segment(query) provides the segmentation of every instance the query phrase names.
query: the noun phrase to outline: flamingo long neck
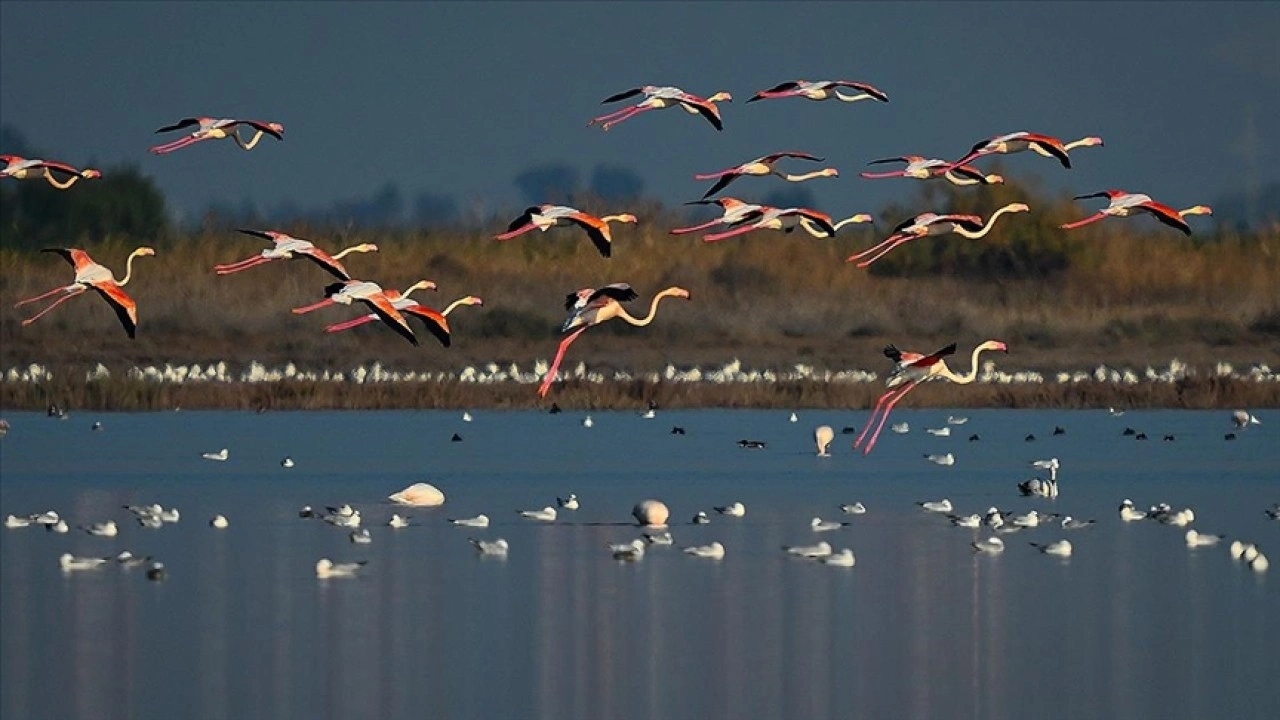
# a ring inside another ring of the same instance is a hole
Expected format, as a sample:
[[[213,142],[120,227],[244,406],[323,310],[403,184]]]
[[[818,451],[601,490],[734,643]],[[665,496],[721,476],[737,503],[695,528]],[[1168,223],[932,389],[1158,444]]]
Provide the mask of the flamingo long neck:
[[[630,222],[631,220],[630,216],[626,215],[611,215],[607,216],[604,216],[600,218],[602,222],[608,223],[613,222]]]
[[[663,298],[675,296],[677,292],[677,288],[669,288],[655,295],[651,303],[648,314],[643,318],[638,319],[627,313],[625,309],[619,306],[618,315],[621,319],[634,326],[645,326],[651,323],[655,317],[659,303]]]
[[[1212,214],[1210,209],[1203,206],[1198,205],[1178,211],[1179,216],[1194,215],[1201,215]]]
[[[241,148],[247,151],[253,149],[264,136],[265,132],[261,130],[257,130],[251,140],[246,143],[240,136],[240,128],[236,127],[232,133],[232,137]]]
[[[448,305],[445,309],[441,311],[441,316],[447,316],[455,309],[461,306],[473,304],[472,298],[469,296],[467,297],[459,298]]]
[[[983,228],[977,231],[970,231],[962,227],[956,226],[954,232],[968,238],[976,239],[981,238],[990,232],[996,223],[997,218],[1004,214],[1012,211],[1010,206],[1006,206],[997,210],[992,214]]]
[[[939,362],[937,375],[944,377],[956,384],[969,384],[976,380],[979,368],[979,357],[981,353],[989,348],[978,346],[973,351],[971,357],[971,367],[968,373],[963,375],[957,375],[946,366],[945,362]]]
[[[837,231],[849,224],[854,224],[868,222],[871,220],[865,215],[857,214],[836,222],[833,226]]]
[[[862,100],[871,99],[872,95],[865,93],[861,93],[854,95],[849,95],[841,93],[838,89],[834,93],[835,97],[841,101],[846,102],[854,102]]]
[[[1077,147],[1089,146],[1093,144],[1093,138],[1083,138],[1072,142],[1067,143],[1063,146],[1065,150],[1069,151]]]
[[[61,182],[56,179],[53,174],[46,170],[45,177],[49,184],[58,189],[66,189],[73,185],[77,181],[81,179],[81,175],[73,175],[65,182]]]
[[[367,246],[363,244],[349,247],[337,253],[332,256],[335,260],[339,260],[345,256],[353,252],[368,252]]]
[[[779,173],[785,180],[793,182],[799,182],[819,177],[823,177],[828,175],[828,171],[825,169],[802,174],[793,174]]]
[[[127,258],[126,265],[126,273],[123,279],[116,283],[120,286],[124,286],[129,282],[132,276],[133,269],[132,265],[134,260],[142,254],[140,250],[136,250]]]

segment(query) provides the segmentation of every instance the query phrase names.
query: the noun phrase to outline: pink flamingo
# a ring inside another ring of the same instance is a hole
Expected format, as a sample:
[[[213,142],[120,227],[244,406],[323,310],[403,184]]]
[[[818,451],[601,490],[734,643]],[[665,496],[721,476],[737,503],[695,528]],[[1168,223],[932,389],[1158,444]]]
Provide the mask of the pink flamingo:
[[[1179,211],[1169,206],[1155,201],[1145,194],[1130,193],[1126,191],[1113,189],[1075,197],[1076,200],[1105,197],[1110,201],[1108,207],[1084,219],[1061,225],[1062,229],[1074,229],[1110,217],[1127,217],[1137,214],[1150,214],[1162,223],[1179,230],[1187,235],[1191,235],[1191,229],[1184,217],[1188,215],[1212,215],[1212,209],[1208,206],[1198,205]]]
[[[602,101],[602,105],[642,95],[646,98],[635,105],[618,111],[594,118],[588,122],[588,126],[599,123],[605,132],[612,126],[646,111],[678,106],[692,114],[700,114],[718,130],[724,129],[717,102],[732,101],[731,93],[721,91],[708,98],[699,97],[672,86],[651,86],[647,85],[622,92],[611,96]]]
[[[803,224],[801,220],[807,220],[828,236],[834,236],[837,230],[830,215],[806,208],[780,208],[765,206],[759,209],[747,213],[729,230],[723,232],[708,234],[703,237],[704,242],[714,242],[760,229],[774,229],[789,232],[799,226],[811,231],[809,225]]]
[[[1031,209],[1025,203],[1011,203],[995,211],[984,225],[982,218],[976,215],[924,213],[902,223],[895,228],[889,238],[870,248],[847,258],[846,262],[852,262],[870,255],[871,257],[858,263],[858,267],[863,268],[867,267],[897,247],[915,238],[951,233],[955,233],[971,239],[982,238],[992,230],[998,217],[1006,213],[1026,212]]]
[[[271,230],[237,229],[238,232],[273,241],[274,247],[262,250],[259,255],[233,263],[214,266],[215,272],[220,275],[235,273],[278,259],[290,259],[302,257],[312,261],[341,280],[351,280],[350,275],[339,259],[353,252],[378,252],[378,245],[371,243],[364,243],[347,248],[331,256],[308,241],[294,237],[282,232]]]
[[[1046,157],[1056,157],[1065,168],[1072,168],[1068,152],[1076,147],[1097,146],[1103,145],[1102,138],[1093,136],[1066,143],[1056,137],[1020,131],[995,137],[976,143],[968,154],[960,160],[948,165],[946,169],[950,171],[979,157],[991,154],[1007,154],[1030,150]]]
[[[372,282],[356,280],[348,280],[344,282],[333,283],[325,287],[326,299],[310,305],[292,309],[293,314],[304,314],[334,304],[349,305],[357,301],[364,303],[386,324],[415,346],[420,345],[407,321],[380,286]],[[429,289],[434,289],[435,283],[430,283]]]
[[[135,257],[155,255],[155,251],[149,247],[138,247],[128,257],[126,263],[126,276],[118,282],[110,270],[94,261],[84,250],[71,248],[49,248],[41,251],[57,253],[70,263],[76,271],[73,283],[15,303],[16,308],[60,293],[63,295],[34,316],[21,322],[23,326],[29,325],[62,303],[91,289],[95,290],[111,305],[130,338],[134,338],[138,321],[136,302],[121,288],[132,279],[132,264]]]
[[[723,212],[721,217],[698,225],[670,230],[670,234],[678,235],[696,232],[721,224],[730,225],[737,223],[753,212],[763,210],[765,206],[744,202],[736,198],[728,197],[717,198],[686,202],[685,205],[703,205],[712,204],[719,205]]]
[[[845,102],[854,102],[870,99],[885,103],[889,102],[888,96],[877,88],[865,83],[841,80],[829,81],[817,81],[797,80],[782,83],[771,88],[757,92],[747,103],[765,99],[792,97],[802,97],[816,101],[835,99]],[[860,92],[855,95],[843,94],[838,89],[842,87],[855,89]]]
[[[995,350],[1007,353],[1007,345],[1002,341],[990,340],[977,346],[972,353],[970,372],[961,376],[952,372],[943,359],[957,351],[955,342],[929,355],[911,352],[902,352],[891,344],[884,349],[885,356],[894,361],[897,365],[887,379],[886,387],[891,388],[879,398],[866,425],[854,444],[854,449],[859,449],[874,423],[876,428],[864,450],[864,456],[871,452],[892,409],[906,394],[922,383],[941,379],[957,384],[970,384],[977,378],[979,357],[983,351]],[[877,425],[876,415],[881,415]]]
[[[646,326],[655,318],[659,303],[666,297],[691,298],[688,290],[673,286],[660,292],[652,299],[648,315],[638,319],[630,315],[619,303],[633,300],[639,297],[627,283],[616,283],[597,289],[587,288],[567,296],[565,307],[571,312],[562,327],[561,332],[577,329],[560,343],[556,356],[538,391],[539,397],[545,397],[557,374],[558,369],[569,346],[588,328],[618,317],[632,326]]]
[[[910,155],[870,161],[868,165],[903,162],[907,165],[901,170],[877,173],[866,172],[860,173],[861,178],[876,179],[900,177],[923,179],[943,178],[956,185],[989,184],[999,184],[1004,182],[1004,178],[997,174],[985,174],[970,165],[962,165],[951,168],[948,161],[915,155]]]
[[[586,231],[595,246],[602,256],[607,258],[611,257],[612,236],[609,223],[614,222],[634,224],[639,222],[635,215],[627,213],[597,217],[568,206],[545,204],[527,208],[523,213],[509,224],[508,231],[496,236],[497,240],[504,241],[536,229],[544,232],[555,226],[577,225]]]
[[[773,167],[778,160],[785,158],[794,158],[818,162],[822,162],[823,158],[800,152],[779,152],[770,154],[728,169],[713,173],[694,175],[696,180],[719,179],[703,196],[704,200],[723,189],[735,180],[744,176],[759,176],[776,175],[790,182],[800,182],[819,177],[838,177],[838,169],[828,168],[803,174],[792,174],[780,172]]]
[[[281,123],[227,118],[197,117],[187,117],[174,124],[160,128],[154,132],[161,133],[197,126],[188,136],[175,141],[150,148],[150,152],[157,154],[165,154],[201,141],[231,138],[244,150],[252,150],[264,135],[270,135],[278,140],[283,140],[284,127]],[[253,128],[256,132],[252,139],[246,143],[240,136],[239,129],[242,124]]]
[[[393,290],[386,290],[385,293],[397,310],[404,314],[421,318],[427,328],[440,342],[445,347],[451,347],[451,330],[448,324],[447,317],[452,311],[461,306],[480,306],[484,304],[481,298],[474,296],[467,296],[454,301],[441,311],[437,311],[408,297],[410,293],[418,289],[433,289],[435,284],[424,280],[409,287],[403,293]],[[376,314],[371,313],[351,320],[330,325],[324,329],[328,333],[340,332],[380,319]]]
[[[5,163],[5,167],[0,168],[0,178],[9,177],[16,179],[45,179],[51,185],[60,190],[65,190],[80,180],[96,179],[101,177],[101,172],[95,169],[88,168],[81,170],[65,163],[35,159],[28,159],[13,155],[0,155],[0,162]],[[56,173],[66,174],[68,178],[64,181],[57,180]]]

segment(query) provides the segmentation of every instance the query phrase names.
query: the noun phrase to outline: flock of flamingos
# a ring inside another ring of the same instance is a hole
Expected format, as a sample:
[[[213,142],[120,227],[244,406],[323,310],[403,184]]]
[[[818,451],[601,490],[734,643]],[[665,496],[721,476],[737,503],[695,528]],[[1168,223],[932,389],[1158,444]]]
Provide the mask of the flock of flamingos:
[[[214,267],[219,275],[239,272],[279,259],[307,258],[338,279],[326,287],[324,300],[292,311],[298,315],[336,304],[362,303],[371,312],[327,327],[326,332],[337,332],[378,320],[416,346],[419,341],[406,316],[417,317],[446,348],[451,342],[447,316],[457,307],[483,304],[480,298],[467,296],[438,311],[408,297],[418,289],[435,289],[435,283],[423,280],[401,292],[353,278],[341,261],[347,254],[377,252],[377,246],[367,242],[330,254],[310,242],[278,231],[247,229],[239,231],[272,242],[272,246],[247,259]],[[775,152],[718,172],[696,175],[695,179],[716,181],[696,204],[718,204],[722,216],[699,225],[669,231],[677,235],[724,227],[702,236],[709,243],[764,229],[790,232],[798,228],[816,237],[832,237],[844,225],[871,222],[872,216],[860,213],[842,220],[810,208],[765,206],[730,197],[711,198],[742,177],[776,175],[791,183],[839,175],[834,167],[796,175],[775,168],[782,159],[822,163],[822,158],[804,152]],[[986,156],[1031,151],[1071,168],[1071,150],[1104,144],[1100,137],[1086,137],[1069,143],[1048,135],[1020,131],[999,135],[978,142],[956,161],[909,155],[873,160],[868,165],[903,163],[902,170],[860,173],[867,179],[902,178],[946,181],[963,187],[1003,183],[1002,176],[985,173],[971,164]],[[884,352],[895,365],[869,422],[854,446],[870,453],[892,408],[916,386],[936,379],[963,384],[974,381],[982,351],[1008,351],[1005,343],[990,339],[973,349],[971,371],[957,375],[944,361],[957,350],[955,343],[931,353],[904,352],[891,345]],[[646,316],[634,317],[622,305],[639,297],[626,282],[570,292],[564,305],[569,314],[560,331],[567,333],[537,393],[545,398],[568,348],[586,329],[616,318],[637,327],[653,321],[664,298],[691,298],[688,290],[672,286],[653,296]],[[137,303],[122,289],[132,277],[134,258],[154,255],[154,249],[142,246],[127,257],[125,278],[119,280],[81,248],[50,248],[74,266],[74,282],[17,303],[17,307],[56,296],[55,301],[22,323],[28,325],[69,299],[94,289],[112,306],[129,336],[134,338],[138,322]],[[847,258],[863,269],[911,239],[952,233],[975,240],[990,233],[1001,215],[1031,211],[1025,203],[1012,203],[996,210],[986,221],[978,215],[923,213],[899,223],[883,241]],[[640,98],[634,105],[589,120],[604,130],[644,112],[676,107],[706,119],[717,131],[724,129],[719,104],[733,99],[726,91],[704,98],[671,86],[642,86],[607,97],[604,103]],[[568,206],[545,204],[529,207],[495,238],[503,242],[534,230],[546,231],[555,226],[578,226],[606,259],[612,255],[611,223],[637,223],[636,216],[626,213],[598,217]],[[253,149],[266,135],[283,141],[284,126],[279,122],[191,116],[155,132],[191,131],[182,138],[150,148],[153,153],[166,154],[206,140],[230,139],[246,151]],[[1186,216],[1212,213],[1208,206],[1196,206],[1180,211],[1142,194],[1113,189],[1079,196],[1075,199],[1107,198],[1109,205],[1085,218],[1060,226],[1068,230],[1109,218],[1145,214],[1188,235],[1191,231]],[[786,98],[888,103],[888,95],[865,82],[796,80],[755,93],[747,102]],[[43,179],[63,191],[80,181],[102,177],[100,172],[53,161],[0,155],[0,178]],[[241,134],[242,129],[254,133],[247,141]]]

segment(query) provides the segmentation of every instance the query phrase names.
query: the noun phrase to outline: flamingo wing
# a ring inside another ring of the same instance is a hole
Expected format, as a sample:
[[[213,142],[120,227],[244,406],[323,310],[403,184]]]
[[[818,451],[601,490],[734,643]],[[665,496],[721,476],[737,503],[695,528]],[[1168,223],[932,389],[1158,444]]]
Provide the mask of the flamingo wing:
[[[721,176],[713,186],[704,194],[701,202],[705,202],[711,196],[722,190],[741,176],[741,173],[730,173]]]
[[[200,118],[189,117],[181,120],[174,124],[159,128],[154,133],[162,133],[182,129],[200,124]]]
[[[722,131],[723,127],[718,108],[712,103],[699,98],[695,99],[683,99],[679,101],[686,107],[694,109],[710,122],[718,131]]]
[[[971,165],[960,165],[950,171],[960,176],[969,179],[974,180],[982,184],[989,184],[986,175],[976,168]],[[940,172],[946,172],[944,169]]]
[[[945,357],[955,353],[958,345],[954,342],[930,354],[917,359],[911,363],[912,366],[919,367],[927,367],[935,364],[940,361]]]
[[[428,331],[432,333],[444,347],[448,348],[451,344],[451,333],[447,319],[439,312],[423,305],[417,304],[402,309],[401,312],[422,319]]]
[[[887,94],[871,85],[865,83],[850,81],[839,80],[830,82],[829,86],[836,86],[852,88],[871,96],[875,100],[886,103],[890,101]]]
[[[351,280],[350,275],[340,261],[334,258],[326,252],[311,244],[311,247],[298,249],[294,252],[315,263],[333,275],[341,280]]]
[[[1056,157],[1065,168],[1070,169],[1071,165],[1070,159],[1065,147],[1061,141],[1055,138],[1048,136],[1029,134],[1024,139],[1028,142],[1034,144],[1049,153]]]
[[[767,164],[773,163],[782,158],[792,158],[808,160],[818,162],[823,162],[825,158],[812,155],[808,153],[787,151],[785,152],[778,152],[767,155],[760,158],[756,161]]]
[[[65,259],[78,272],[85,267],[96,263],[91,258],[84,250],[73,248],[45,248],[40,252],[56,253]]]
[[[639,296],[629,284],[625,283],[615,283],[596,289],[592,294],[587,297],[587,305],[602,298],[609,298],[621,302],[628,302],[637,299]]]
[[[1135,209],[1139,209],[1152,215],[1158,220],[1164,224],[1179,230],[1186,235],[1191,235],[1191,230],[1189,225],[1179,212],[1173,208],[1155,201],[1146,201],[1135,206]]]
[[[925,213],[903,221],[892,229],[891,234],[898,234],[914,226],[924,224],[932,220],[936,215],[929,213]]]
[[[606,258],[611,257],[611,235],[607,224],[598,218],[581,212],[577,212],[566,216],[567,219],[584,229],[601,255]]]
[[[889,344],[883,350],[883,354],[897,365],[910,364],[925,356],[915,352],[904,352],[900,350],[893,344]]]
[[[799,87],[799,83],[795,81],[789,81],[780,84],[768,89],[764,90],[758,92],[745,102],[749,103],[766,98],[771,94],[793,90]]]
[[[884,164],[900,162],[910,163],[911,159],[906,156],[902,156],[898,157],[893,157],[874,160],[867,163],[867,165]]]
[[[603,100],[600,104],[606,104],[626,99],[640,95],[644,92],[644,87],[636,87],[608,97]]]
[[[508,226],[507,232],[512,232],[516,230],[532,223],[532,217],[541,212],[540,206],[531,206],[524,211],[521,215],[511,222]]]
[[[812,221],[830,235],[834,236],[837,233],[831,216],[821,212],[809,209],[801,208],[793,213]]]
[[[408,340],[415,346],[419,346],[418,340],[402,314],[396,309],[388,298],[383,293],[377,293],[359,299],[372,309],[382,321]]]
[[[94,283],[93,288],[110,304],[130,338],[134,339],[136,334],[137,320],[136,302],[117,284],[113,282]]]
[[[259,131],[272,136],[279,140],[283,140],[283,134],[282,129],[279,130],[271,124],[262,121],[250,120],[238,120],[231,124],[243,124],[248,125]]]
[[[65,163],[54,161],[43,161],[42,166],[48,170],[58,172],[66,173],[72,175],[79,175],[81,170]]]
[[[1100,191],[1098,192],[1076,196],[1072,199],[1079,200],[1097,198],[1112,198],[1112,191]]]
[[[275,242],[278,242],[280,234],[273,231],[269,231],[253,229],[238,228],[237,232],[248,235]]]

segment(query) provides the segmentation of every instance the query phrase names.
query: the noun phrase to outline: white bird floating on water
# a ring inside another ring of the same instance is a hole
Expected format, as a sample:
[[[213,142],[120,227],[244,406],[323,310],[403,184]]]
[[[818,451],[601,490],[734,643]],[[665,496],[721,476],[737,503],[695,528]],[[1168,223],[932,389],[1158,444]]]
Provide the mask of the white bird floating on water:
[[[789,554],[809,558],[819,558],[828,556],[832,554],[832,547],[827,541],[821,541],[813,545],[797,546],[784,546],[782,549]]]
[[[793,423],[798,422],[799,419],[797,414],[794,412],[792,412],[789,418],[789,421]]]
[[[322,518],[328,523],[337,527],[350,528],[356,528],[360,526],[362,519],[360,512],[349,505],[344,505],[337,508],[328,508],[329,512]]]
[[[614,558],[618,560],[629,561],[636,561],[642,559],[646,550],[647,542],[643,539],[638,538],[628,543],[618,544],[609,544],[608,546]]]
[[[962,425],[968,422],[968,418],[963,416],[948,416],[946,422],[950,425]]]
[[[834,439],[834,431],[832,427],[828,425],[822,425],[815,429],[814,435],[815,443],[817,447],[817,453],[819,457],[830,457],[830,447]]]
[[[926,459],[935,464],[943,466],[951,466],[955,464],[955,459],[953,453],[948,453],[944,454],[929,454],[923,455]]]
[[[906,422],[900,422],[902,423],[892,424],[890,427],[891,431],[897,434],[905,434],[909,432],[910,428],[909,424]]]
[[[468,538],[469,542],[476,548],[481,555],[507,557],[509,549],[509,542],[502,538],[491,541],[478,540],[473,538]]]
[[[1235,410],[1232,415],[1232,421],[1236,428],[1244,429],[1249,425],[1261,425],[1260,421],[1246,410]]]
[[[865,514],[867,511],[866,507],[860,502],[856,502],[852,504],[842,504],[839,506],[842,512],[846,514]]]
[[[948,437],[951,435],[951,431],[950,427],[944,427],[942,428],[926,428],[926,432],[932,435],[940,437]]]
[[[24,517],[20,518],[11,514],[5,518],[5,527],[12,529],[24,528],[29,527],[32,523],[30,519]]]
[[[413,484],[398,492],[387,497],[391,501],[400,504],[418,507],[435,507],[444,504],[445,496],[440,490],[429,483],[421,482]]]
[[[322,558],[316,562],[315,566],[317,578],[322,579],[355,577],[357,573],[365,563],[365,561],[354,562],[350,563],[335,563],[327,558]]]
[[[69,526],[65,520],[59,519],[57,523],[46,527],[47,530],[59,534],[65,534],[69,532]]]
[[[1061,527],[1066,530],[1079,529],[1087,527],[1096,523],[1096,520],[1079,520],[1075,519],[1071,516],[1065,516],[1061,522]]]
[[[988,537],[990,538],[981,539],[972,543],[971,546],[977,551],[992,554],[1002,553],[1005,548],[1004,541],[997,537]]]
[[[450,519],[451,523],[456,526],[480,528],[488,528],[490,521],[488,516],[483,513],[470,518]]]
[[[582,425],[587,428],[593,428],[594,422],[591,416],[587,415],[582,421]]]
[[[1224,537],[1220,535],[1205,534],[1200,533],[1194,529],[1188,529],[1185,534],[1185,538],[1187,546],[1192,548],[1197,547],[1217,545]]]
[[[850,548],[846,548],[819,559],[819,562],[828,565],[840,567],[854,567],[856,560],[853,552]]]
[[[1035,460],[1031,462],[1031,466],[1041,469],[1052,470],[1057,470],[1060,466],[1058,459],[1055,456],[1054,458]]]
[[[559,507],[568,510],[575,511],[579,509],[580,505],[578,498],[575,493],[570,493],[568,498],[563,498],[557,497],[557,503]]]
[[[109,558],[91,557],[78,557],[74,556],[70,553],[63,553],[59,559],[60,568],[64,571],[68,571],[89,570],[99,568],[108,562]]]
[[[540,510],[530,510],[518,511],[519,515],[523,517],[535,520],[547,522],[555,522],[557,513],[554,508],[547,506]]]
[[[917,502],[916,504],[926,511],[941,513],[949,513],[953,511],[952,502],[945,498],[938,501],[933,501]]]
[[[113,519],[105,522],[84,526],[81,528],[91,535],[109,537],[115,537],[118,533],[118,528]]]
[[[350,532],[349,538],[352,543],[359,544],[368,544],[372,542],[372,537],[370,532],[366,527]]]
[[[970,529],[976,529],[981,527],[982,523],[982,516],[975,513],[965,516],[950,515],[948,516],[952,523],[958,527]]]
[[[664,545],[668,546],[674,544],[674,538],[670,532],[663,532],[654,534],[650,533],[645,533],[643,536],[648,543],[655,545]]]
[[[395,529],[400,529],[406,527],[410,524],[408,518],[401,516],[398,514],[393,514],[388,522],[389,526]]]
[[[1146,518],[1146,513],[1135,508],[1133,502],[1125,498],[1119,508],[1119,513],[1122,520],[1126,522],[1130,522],[1139,521]]]
[[[114,558],[124,569],[131,569],[145,564],[151,561],[152,557],[138,557],[128,550],[123,550]]]
[[[710,520],[706,512],[704,511],[698,511],[692,519],[692,524],[709,524]]]
[[[1011,523],[1016,526],[1026,528],[1031,528],[1038,527],[1040,520],[1039,512],[1033,509],[1022,515],[1016,515],[1011,519]]]
[[[691,546],[683,548],[683,552],[697,557],[715,559],[723,559],[725,555],[725,548],[720,542],[714,542],[708,545],[696,546]]]
[[[1113,407],[1109,407],[1108,410],[1109,415],[1113,417],[1119,417],[1124,415],[1126,413],[1122,410],[1118,410]]]
[[[1269,567],[1269,562],[1265,555],[1255,550],[1255,553],[1253,557],[1249,562],[1250,567],[1256,572],[1265,572]]]
[[[461,418],[463,422],[472,422],[473,419],[470,413],[465,410]]]
[[[819,517],[814,517],[811,521],[811,529],[815,532],[822,532],[838,530],[847,525],[849,523],[844,523],[832,521],[824,521]]]
[[[718,506],[713,508],[722,515],[737,517],[743,517],[745,514],[745,506],[740,502],[735,502],[726,506]]]
[[[229,451],[226,447],[217,452],[207,452],[200,455],[203,459],[215,461],[226,461],[229,457]]]
[[[285,468],[293,468],[295,465],[295,463],[291,457],[286,457],[281,460],[281,466]]]
[[[210,520],[210,526],[216,529],[225,529],[230,525],[228,520],[223,514],[217,514]]]
[[[1073,549],[1072,544],[1066,539],[1061,540],[1046,544],[1034,543],[1030,543],[1030,545],[1039,549],[1042,553],[1056,556],[1065,557],[1072,555]]]
[[[53,510],[49,510],[42,513],[32,515],[27,519],[32,523],[48,527],[57,524],[62,521],[58,513]]]

